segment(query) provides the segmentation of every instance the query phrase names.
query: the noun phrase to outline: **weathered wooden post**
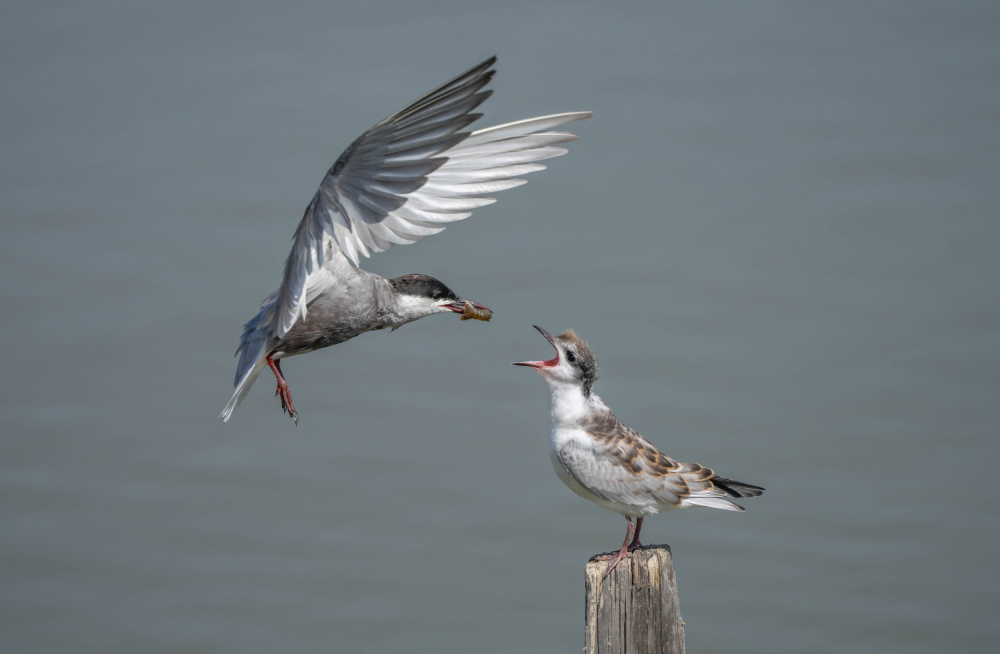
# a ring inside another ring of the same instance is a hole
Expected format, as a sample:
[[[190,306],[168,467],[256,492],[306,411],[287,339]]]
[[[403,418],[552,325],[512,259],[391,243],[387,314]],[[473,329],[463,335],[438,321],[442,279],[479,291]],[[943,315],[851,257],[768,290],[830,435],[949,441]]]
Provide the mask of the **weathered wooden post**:
[[[604,579],[609,562],[591,560],[586,567],[586,617],[585,654],[684,654],[684,629],[679,610],[679,601],[670,547],[665,545],[639,547],[625,559]]]

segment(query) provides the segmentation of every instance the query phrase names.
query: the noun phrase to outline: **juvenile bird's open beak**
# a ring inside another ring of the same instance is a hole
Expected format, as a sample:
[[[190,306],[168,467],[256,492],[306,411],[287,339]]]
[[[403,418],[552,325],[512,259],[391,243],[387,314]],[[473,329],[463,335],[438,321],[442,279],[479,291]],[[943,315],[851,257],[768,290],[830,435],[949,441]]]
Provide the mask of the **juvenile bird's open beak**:
[[[556,356],[552,359],[545,361],[533,361],[515,362],[510,365],[532,367],[538,369],[542,369],[548,367],[553,367],[559,364],[559,357],[558,348],[556,348]],[[537,325],[532,326],[537,330],[555,347],[554,337],[545,330]]]
[[[492,317],[492,311],[483,304],[470,300],[461,298],[456,302],[443,305],[443,307],[460,314],[462,320],[474,319],[484,321],[489,321]]]

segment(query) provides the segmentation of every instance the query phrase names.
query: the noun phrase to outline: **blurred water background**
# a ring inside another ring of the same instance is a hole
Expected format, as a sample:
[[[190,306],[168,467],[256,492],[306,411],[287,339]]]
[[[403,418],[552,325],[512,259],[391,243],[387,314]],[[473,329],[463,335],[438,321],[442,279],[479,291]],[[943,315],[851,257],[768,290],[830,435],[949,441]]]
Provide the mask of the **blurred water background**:
[[[1000,643],[997,484],[1000,367],[1000,5],[988,2],[695,3],[525,2],[86,2],[7,2],[0,13],[2,63],[0,297],[3,344],[0,371],[0,648],[5,652],[573,652],[583,647],[583,566],[589,555],[619,546],[625,521],[571,494],[549,469],[547,393],[537,376],[508,362],[550,355],[531,322],[555,331],[573,327],[593,345],[602,372],[596,388],[622,419],[677,459],[697,461],[769,490],[743,514],[694,510],[648,519],[643,541],[673,546],[690,652],[984,652]],[[301,425],[282,416],[267,373],[228,426],[215,418],[229,397],[239,328],[277,283],[295,224],[329,164],[366,127],[494,52],[501,61],[481,126],[547,113],[593,109],[569,155],[438,236],[379,255],[365,266],[387,276],[428,273],[497,311],[490,325],[437,317],[285,362]]]

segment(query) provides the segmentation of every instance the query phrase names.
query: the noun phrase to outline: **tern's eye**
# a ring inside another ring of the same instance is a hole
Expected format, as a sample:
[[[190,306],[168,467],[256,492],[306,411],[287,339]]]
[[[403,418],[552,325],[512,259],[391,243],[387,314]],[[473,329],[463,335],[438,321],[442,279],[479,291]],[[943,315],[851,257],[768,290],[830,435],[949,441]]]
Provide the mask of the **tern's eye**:
[[[576,361],[576,357],[575,353],[571,351],[567,351],[566,355],[567,359],[570,363],[574,363]]]

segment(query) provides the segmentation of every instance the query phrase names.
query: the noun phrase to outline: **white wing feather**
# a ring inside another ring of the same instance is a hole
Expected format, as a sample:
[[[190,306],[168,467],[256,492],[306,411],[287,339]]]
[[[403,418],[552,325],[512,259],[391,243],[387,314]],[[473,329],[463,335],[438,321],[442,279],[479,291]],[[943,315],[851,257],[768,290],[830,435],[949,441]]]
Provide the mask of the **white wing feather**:
[[[555,145],[575,140],[578,136],[550,129],[592,116],[590,112],[575,112],[527,119],[472,132],[461,131],[482,115],[471,112],[492,93],[481,90],[494,76],[495,56],[438,88],[371,128],[346,149],[327,173],[298,226],[275,300],[271,336],[281,338],[300,317],[305,318],[312,279],[322,268],[328,246],[337,247],[357,266],[359,258],[442,231],[446,223],[468,218],[472,210],[496,201],[487,195],[523,184],[518,176],[544,169],[537,161],[565,154],[566,150]]]

